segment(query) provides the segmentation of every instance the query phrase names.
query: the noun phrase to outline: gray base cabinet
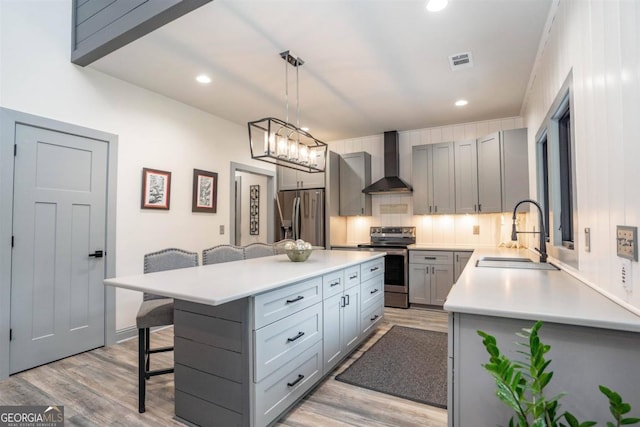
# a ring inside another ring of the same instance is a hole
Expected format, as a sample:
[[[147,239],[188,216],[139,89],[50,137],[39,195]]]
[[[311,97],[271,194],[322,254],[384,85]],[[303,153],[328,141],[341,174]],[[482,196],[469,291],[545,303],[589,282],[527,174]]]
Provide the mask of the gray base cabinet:
[[[438,305],[442,307],[454,282],[454,272],[453,253],[446,251],[421,251],[411,250],[409,257],[409,302],[413,304]]]
[[[454,254],[454,283],[456,283],[462,272],[466,266],[472,255],[473,251],[455,251]]]
[[[640,404],[638,389],[640,382],[640,371],[636,368],[640,357],[640,334],[631,332],[545,322],[540,331],[541,340],[552,347],[546,357],[552,361],[547,370],[555,372],[553,378],[545,390],[546,396],[553,396],[561,392],[568,394],[560,400],[562,411],[570,411],[581,420],[593,420],[602,425],[611,420],[606,397],[600,393],[597,386],[602,384],[619,392],[625,401],[631,403],[633,415],[637,415]],[[514,335],[523,328],[530,328],[535,321],[453,312],[449,318],[449,380],[448,427],[485,426],[506,425],[513,414],[496,396],[495,380],[480,366],[488,362],[489,357],[476,330],[482,330],[496,337],[500,351],[512,359],[518,357],[517,351],[522,349],[513,342],[521,340]]]
[[[175,346],[175,409],[177,417],[197,425],[213,425],[264,426],[272,424],[315,386],[355,349],[373,331],[383,317],[384,258],[379,258],[251,297],[216,306],[176,300],[174,316]]]

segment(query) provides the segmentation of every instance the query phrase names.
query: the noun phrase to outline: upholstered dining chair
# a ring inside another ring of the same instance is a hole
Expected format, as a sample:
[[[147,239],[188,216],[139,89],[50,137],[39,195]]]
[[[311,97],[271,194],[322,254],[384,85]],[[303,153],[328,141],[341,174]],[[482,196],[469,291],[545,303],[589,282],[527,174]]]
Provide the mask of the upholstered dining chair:
[[[246,246],[244,248],[245,259],[248,259],[262,257],[275,255],[275,250],[273,245],[264,243],[258,243],[253,243]]]
[[[139,387],[139,413],[145,412],[146,380],[153,376],[170,373],[174,371],[173,367],[164,369],[150,370],[150,364],[151,354],[169,351],[173,351],[173,346],[154,348],[150,348],[150,327],[173,325],[173,310],[174,306],[173,299],[144,292],[142,303],[136,317],[136,322],[139,333],[138,375]],[[174,248],[168,248],[157,252],[149,253],[144,256],[144,274],[149,273],[198,266],[198,254]]]
[[[224,244],[205,249],[202,254],[203,265],[207,265],[220,263],[240,260],[244,260],[244,251],[242,247],[232,245]]]

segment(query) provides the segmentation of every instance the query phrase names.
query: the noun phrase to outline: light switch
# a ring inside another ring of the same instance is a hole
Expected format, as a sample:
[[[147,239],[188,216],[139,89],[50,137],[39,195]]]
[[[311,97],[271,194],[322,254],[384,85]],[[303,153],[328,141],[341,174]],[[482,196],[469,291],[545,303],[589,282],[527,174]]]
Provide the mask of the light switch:
[[[473,235],[479,235],[480,231],[480,229],[479,225],[474,225],[473,228]]]
[[[616,240],[617,256],[634,261],[638,261],[638,252],[637,227],[631,226],[624,226],[618,225],[616,232]]]
[[[591,239],[590,228],[588,228],[588,227],[584,229],[585,237],[585,246],[584,244],[585,250],[586,252],[590,252]]]
[[[220,225],[219,228],[219,233],[220,235],[224,235],[225,231],[225,227],[224,225]]]

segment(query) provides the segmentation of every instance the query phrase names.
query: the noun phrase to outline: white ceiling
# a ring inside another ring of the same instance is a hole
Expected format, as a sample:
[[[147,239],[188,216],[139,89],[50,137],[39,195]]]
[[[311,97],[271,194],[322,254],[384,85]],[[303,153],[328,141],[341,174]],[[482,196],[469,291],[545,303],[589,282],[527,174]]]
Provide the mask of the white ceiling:
[[[447,9],[437,13],[427,12],[424,0],[215,0],[210,3],[95,62],[90,67],[240,124],[266,117],[285,119],[285,63],[278,54],[287,49],[306,62],[299,70],[300,126],[308,126],[315,137],[325,141],[376,134],[388,130],[406,130],[514,116],[519,114],[549,9],[552,0],[450,0]],[[448,55],[472,51],[474,67],[451,72]],[[295,124],[295,68],[289,67],[289,121]],[[208,85],[199,84],[193,79],[200,73],[207,73],[214,80]],[[455,107],[454,103],[459,97],[470,101],[466,107]]]

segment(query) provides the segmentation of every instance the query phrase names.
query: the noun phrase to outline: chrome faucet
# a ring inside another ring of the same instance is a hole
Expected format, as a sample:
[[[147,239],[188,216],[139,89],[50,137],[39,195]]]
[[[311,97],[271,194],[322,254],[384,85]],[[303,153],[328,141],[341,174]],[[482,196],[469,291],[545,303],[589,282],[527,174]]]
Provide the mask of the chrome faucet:
[[[540,237],[539,239],[539,243],[540,249],[536,248],[540,254],[540,262],[545,263],[548,257],[546,249],[546,234],[545,230],[544,217],[542,209],[538,202],[530,199],[525,199],[517,202],[513,210],[513,220],[511,238],[512,241],[517,241],[517,234],[522,233],[538,233]],[[516,226],[516,212],[518,207],[524,203],[529,203],[534,204],[537,208],[539,212],[539,232],[533,232],[517,231]]]

